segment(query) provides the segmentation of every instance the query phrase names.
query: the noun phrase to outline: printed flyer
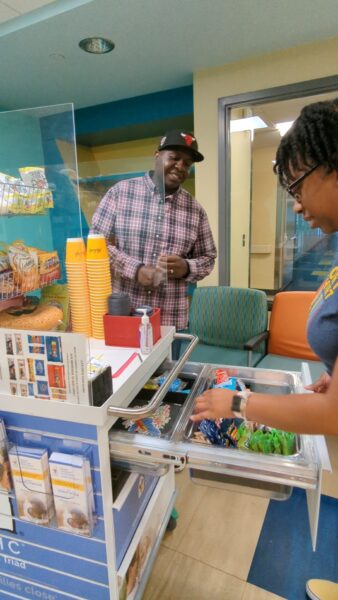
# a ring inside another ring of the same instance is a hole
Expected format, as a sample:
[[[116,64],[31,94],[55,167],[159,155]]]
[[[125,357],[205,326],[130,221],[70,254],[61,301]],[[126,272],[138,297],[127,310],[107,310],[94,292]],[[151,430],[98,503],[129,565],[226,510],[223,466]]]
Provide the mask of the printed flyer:
[[[87,377],[87,341],[84,335],[71,333],[47,332],[0,329],[0,392],[16,396],[75,403],[90,405]]]

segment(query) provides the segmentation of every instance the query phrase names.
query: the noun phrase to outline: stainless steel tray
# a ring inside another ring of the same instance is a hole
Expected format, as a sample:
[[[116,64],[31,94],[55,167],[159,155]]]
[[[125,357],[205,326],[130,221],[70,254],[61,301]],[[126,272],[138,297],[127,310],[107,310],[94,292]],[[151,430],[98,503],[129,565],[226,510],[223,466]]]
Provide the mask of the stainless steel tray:
[[[207,379],[208,383],[205,389],[210,388],[215,382],[215,371],[219,368],[225,368],[230,377],[235,377],[241,379],[247,388],[249,388],[252,392],[281,395],[295,393],[301,384],[298,373],[283,372],[277,371],[236,367],[227,367],[221,366],[219,367],[211,367],[208,373]],[[184,432],[184,440],[194,444],[209,446],[214,446],[206,441],[205,442],[193,438],[199,429],[199,423],[193,423],[189,421]],[[263,453],[267,456],[284,456],[289,458],[298,457],[301,452],[301,439],[300,435],[295,435],[294,450],[291,454],[271,453]],[[243,448],[239,448],[232,446],[227,446],[226,450],[237,452],[249,452],[253,454],[264,454],[261,452],[256,452],[252,450]],[[222,448],[221,445],[216,447]]]
[[[205,383],[205,379],[201,380],[201,376],[204,365],[200,364],[189,365],[189,362],[180,373],[179,376],[187,386],[180,391],[175,392],[168,391],[160,406],[168,405],[170,409],[170,421],[161,428],[160,435],[162,439],[172,439],[176,436],[183,419],[185,424],[191,413],[195,397],[199,393],[204,389]],[[152,436],[157,436],[157,432],[153,431],[147,427],[147,418],[136,420],[128,420],[119,418],[116,422],[111,431],[120,431],[132,435],[135,431],[128,431],[125,425],[126,421],[135,423],[143,421],[145,427],[144,431],[138,430],[137,433]],[[142,388],[130,405],[130,407],[143,406],[149,404],[156,390]],[[153,375],[153,377],[157,377],[172,369],[174,362],[165,361]]]

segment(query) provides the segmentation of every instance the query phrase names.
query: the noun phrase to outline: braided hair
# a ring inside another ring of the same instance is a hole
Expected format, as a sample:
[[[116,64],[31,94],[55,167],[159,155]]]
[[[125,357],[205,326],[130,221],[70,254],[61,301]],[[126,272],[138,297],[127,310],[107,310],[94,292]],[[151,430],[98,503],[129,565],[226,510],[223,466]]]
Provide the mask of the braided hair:
[[[307,167],[319,165],[325,168],[328,173],[334,171],[338,172],[338,98],[332,101],[323,101],[310,104],[304,107],[289,131],[282,138],[276,154],[276,162],[273,169],[278,176],[280,184],[285,188],[294,178],[292,171],[300,171]]]

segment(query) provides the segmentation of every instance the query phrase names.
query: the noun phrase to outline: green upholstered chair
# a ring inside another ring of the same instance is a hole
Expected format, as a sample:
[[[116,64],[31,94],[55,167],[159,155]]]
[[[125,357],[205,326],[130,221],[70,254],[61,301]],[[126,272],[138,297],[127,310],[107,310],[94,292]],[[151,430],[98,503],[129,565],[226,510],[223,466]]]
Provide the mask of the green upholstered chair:
[[[268,316],[267,298],[264,292],[256,289],[229,287],[224,286],[217,286],[213,287],[199,287],[195,289],[191,303],[189,317],[189,332],[196,334],[199,338],[198,345],[189,358],[189,361],[217,364],[244,366],[255,366],[265,353],[265,342]],[[181,350],[182,354],[187,344],[182,344]]]

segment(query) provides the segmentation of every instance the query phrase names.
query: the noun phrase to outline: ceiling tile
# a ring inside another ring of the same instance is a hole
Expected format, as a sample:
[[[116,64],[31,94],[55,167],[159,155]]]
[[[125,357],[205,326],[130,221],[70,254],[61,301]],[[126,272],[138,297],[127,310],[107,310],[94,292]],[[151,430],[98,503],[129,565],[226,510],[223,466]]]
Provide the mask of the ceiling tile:
[[[5,4],[9,7],[21,14],[24,14],[36,9],[40,8],[46,5],[50,4],[56,0],[6,0]]]
[[[7,6],[0,2],[0,23],[3,23],[15,17],[19,16],[19,15],[18,11],[15,11]]]

